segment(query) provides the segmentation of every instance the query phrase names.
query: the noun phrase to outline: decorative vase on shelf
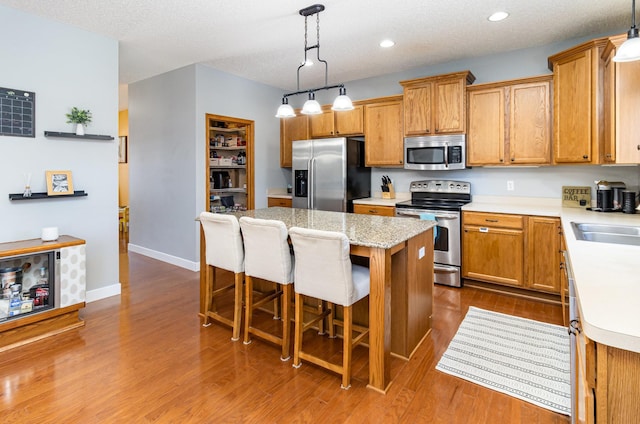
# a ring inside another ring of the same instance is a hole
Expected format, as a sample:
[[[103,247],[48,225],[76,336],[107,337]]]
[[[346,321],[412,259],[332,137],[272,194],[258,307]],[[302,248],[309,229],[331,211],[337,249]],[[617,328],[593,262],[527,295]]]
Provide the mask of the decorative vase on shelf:
[[[85,135],[84,126],[84,125],[79,123],[77,124],[76,125],[76,130],[75,134],[79,136],[81,136]]]

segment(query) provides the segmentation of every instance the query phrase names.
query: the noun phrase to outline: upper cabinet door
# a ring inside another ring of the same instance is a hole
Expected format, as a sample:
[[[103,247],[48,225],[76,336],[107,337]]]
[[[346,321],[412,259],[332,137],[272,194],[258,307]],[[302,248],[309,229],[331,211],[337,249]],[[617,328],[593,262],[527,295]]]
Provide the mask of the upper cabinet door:
[[[350,111],[334,111],[335,132],[337,136],[356,135],[360,135],[364,134],[364,109],[363,105],[354,105],[354,109]]]
[[[554,105],[555,109],[554,118],[554,160],[558,163],[590,163],[592,159],[591,143],[592,137],[592,105],[591,86],[592,82],[591,59],[591,51],[587,50],[554,64]]]
[[[465,133],[465,111],[466,107],[465,102],[465,80],[461,78],[453,79],[434,83],[435,102],[434,125],[435,134],[458,133]]]
[[[384,101],[377,103],[365,104],[365,158],[366,166],[372,167],[379,166],[386,166],[403,167],[403,104],[401,99],[396,100]]]
[[[505,132],[505,101],[504,94],[506,90],[502,87],[469,91],[469,128],[467,142],[467,162],[469,166],[492,165],[500,165],[504,163]]]
[[[418,87],[405,88],[404,93],[404,133],[407,136],[426,135],[432,134],[433,130],[431,121],[432,109],[432,89],[431,84],[425,84],[424,86]]]
[[[509,162],[515,164],[550,164],[551,128],[550,81],[536,83],[515,85],[511,87],[510,94]]]
[[[325,108],[321,114],[315,115],[309,115],[309,125],[311,138],[322,137],[331,137],[335,135],[334,122],[334,113],[331,109]]]

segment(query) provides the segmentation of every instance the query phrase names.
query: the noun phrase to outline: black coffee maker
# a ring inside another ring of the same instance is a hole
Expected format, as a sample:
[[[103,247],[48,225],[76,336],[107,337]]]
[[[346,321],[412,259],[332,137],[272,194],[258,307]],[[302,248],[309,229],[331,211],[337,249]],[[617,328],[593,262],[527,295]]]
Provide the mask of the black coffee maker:
[[[623,200],[623,192],[625,191],[626,187],[625,183],[621,182],[610,182],[602,180],[600,181],[596,181],[596,196],[597,201],[595,210],[603,212],[620,211],[622,210]]]

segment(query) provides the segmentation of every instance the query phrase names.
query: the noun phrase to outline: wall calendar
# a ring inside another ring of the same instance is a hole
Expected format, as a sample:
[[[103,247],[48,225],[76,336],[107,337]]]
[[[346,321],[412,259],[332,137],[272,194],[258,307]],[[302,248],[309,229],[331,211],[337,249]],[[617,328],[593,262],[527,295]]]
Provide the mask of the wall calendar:
[[[0,135],[28,137],[35,137],[35,93],[22,90],[0,87]]]

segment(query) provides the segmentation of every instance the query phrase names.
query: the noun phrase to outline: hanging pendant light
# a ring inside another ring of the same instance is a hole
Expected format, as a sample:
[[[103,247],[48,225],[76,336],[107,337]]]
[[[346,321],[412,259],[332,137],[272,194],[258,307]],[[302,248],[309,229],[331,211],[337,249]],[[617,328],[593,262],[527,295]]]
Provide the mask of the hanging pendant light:
[[[277,111],[276,117],[278,118],[282,118],[295,117],[296,115],[293,108],[288,104],[288,100],[285,96],[284,98],[283,96],[282,103],[280,106]]]
[[[351,100],[346,94],[346,89],[343,84],[332,85],[328,86],[328,63],[320,57],[319,51],[320,47],[319,36],[319,14],[325,9],[324,5],[316,4],[299,10],[299,14],[305,17],[305,29],[304,60],[297,70],[297,91],[283,95],[282,105],[278,109],[276,117],[281,118],[292,117],[296,115],[293,109],[288,103],[288,97],[307,93],[309,98],[305,103],[301,112],[303,114],[311,115],[322,113],[322,109],[319,103],[315,99],[315,91],[339,88],[339,94],[333,103],[332,110],[339,111],[353,110],[354,108]],[[325,67],[325,86],[304,90],[300,90],[300,69],[304,67],[308,63],[312,61],[307,58],[307,51],[316,49],[316,58],[318,63],[324,63]],[[312,15],[316,15],[316,44],[312,46],[307,45],[308,36],[307,27],[307,18]]]
[[[632,25],[627,34],[627,40],[617,49],[616,54],[612,60],[616,62],[627,62],[640,60],[640,40],[638,28],[636,28],[635,19],[635,0],[632,0]]]
[[[332,108],[332,110],[337,111],[346,111],[355,109],[351,100],[346,94],[346,90],[344,87],[340,87],[339,91],[339,95],[334,101]]]
[[[322,113],[321,105],[315,99],[315,94],[310,91],[308,100],[304,104],[301,113],[307,115],[317,115]]]

